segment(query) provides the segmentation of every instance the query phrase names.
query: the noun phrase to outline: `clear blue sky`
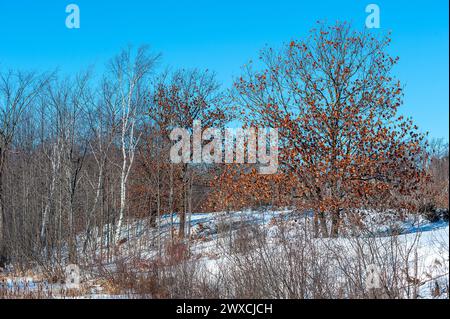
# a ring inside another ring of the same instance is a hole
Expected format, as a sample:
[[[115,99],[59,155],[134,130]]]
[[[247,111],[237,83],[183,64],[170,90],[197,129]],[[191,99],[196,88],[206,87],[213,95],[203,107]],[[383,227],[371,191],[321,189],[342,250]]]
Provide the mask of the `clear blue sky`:
[[[317,20],[325,20],[331,23],[344,20],[352,22],[355,28],[364,28],[365,8],[368,3],[377,3],[381,11],[381,29],[373,32],[385,32],[392,30],[393,45],[390,52],[400,57],[400,62],[395,71],[400,80],[406,84],[404,114],[411,115],[424,131],[429,131],[432,137],[443,137],[449,141],[449,79],[448,0],[434,0],[422,1],[404,0],[400,1],[360,0],[329,1],[317,0],[308,1],[290,0],[269,1],[263,0],[253,1],[218,1],[128,0],[124,1],[86,0],[14,0],[0,0],[0,68],[18,67],[25,69],[31,68],[40,70],[58,67],[65,72],[72,72],[93,65],[101,65],[127,44],[149,44],[154,51],[163,53],[162,66],[207,68],[216,71],[219,79],[225,86],[229,86],[233,77],[239,74],[240,67],[252,58],[256,58],[259,50],[266,44],[276,47],[287,41],[304,37]],[[71,3],[78,4],[81,12],[81,28],[69,30],[65,26],[65,6]]]

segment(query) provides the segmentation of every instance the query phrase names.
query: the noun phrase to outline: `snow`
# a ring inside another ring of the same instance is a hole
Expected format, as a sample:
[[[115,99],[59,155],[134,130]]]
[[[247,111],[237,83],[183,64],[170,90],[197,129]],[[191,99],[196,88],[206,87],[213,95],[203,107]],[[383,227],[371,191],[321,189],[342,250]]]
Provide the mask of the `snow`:
[[[356,240],[372,237],[379,243],[388,243],[394,237],[405,252],[413,245],[416,249],[416,256],[410,261],[410,268],[416,270],[414,276],[421,282],[417,297],[422,298],[435,298],[432,292],[437,287],[448,287],[449,277],[449,222],[445,221],[430,222],[417,215],[406,216],[401,220],[389,213],[382,213],[370,211],[364,211],[365,232],[359,232],[347,233],[338,238],[313,238],[314,244],[318,247],[322,245],[333,249],[345,251],[350,255],[354,254],[353,248]],[[227,266],[227,259],[217,248],[226,246],[229,236],[233,236],[237,230],[247,227],[257,227],[265,232],[272,248],[277,249],[277,236],[280,224],[287,225],[291,230],[299,229],[312,223],[312,216],[310,212],[299,213],[289,209],[277,210],[262,209],[234,212],[221,212],[192,214],[190,219],[192,235],[190,246],[191,255],[201,262],[203,272],[213,277],[218,274],[221,267]],[[165,215],[160,218],[160,225],[153,228],[149,226],[146,220],[136,220],[129,223],[122,233],[129,238],[120,250],[124,256],[131,255],[136,249],[144,247],[144,251],[139,251],[139,257],[143,260],[151,260],[157,256],[159,248],[145,243],[153,242],[160,232],[162,238],[169,238],[171,226],[177,229],[179,224],[179,218],[174,215],[172,224],[170,215]],[[63,296],[59,293],[65,289],[61,284],[51,285],[44,281],[38,282],[31,277],[7,277],[2,288],[0,279],[0,294],[2,289],[13,291],[37,291],[39,286],[43,292],[53,291],[52,296],[56,298]],[[132,294],[116,294],[112,295],[105,292],[101,286],[92,281],[89,291],[79,296],[81,298],[129,298]],[[109,271],[114,271],[114,265],[105,265]],[[293,234],[291,240],[296,240]]]

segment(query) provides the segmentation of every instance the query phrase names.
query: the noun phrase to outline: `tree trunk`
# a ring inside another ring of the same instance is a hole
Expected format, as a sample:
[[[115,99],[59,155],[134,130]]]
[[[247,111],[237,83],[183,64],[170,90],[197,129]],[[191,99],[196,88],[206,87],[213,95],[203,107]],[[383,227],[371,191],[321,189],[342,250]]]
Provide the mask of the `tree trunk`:
[[[335,238],[338,237],[339,232],[340,220],[340,209],[337,209],[333,215],[332,216],[331,236],[331,237]]]
[[[120,185],[120,201],[119,216],[116,233],[115,239],[115,243],[119,242],[121,235],[122,224],[123,222],[125,209],[126,199],[126,159],[126,155],[124,155],[123,163],[121,172]]]
[[[314,212],[313,215],[313,228],[314,236],[315,238],[319,238],[320,234],[319,233],[319,218],[317,212]]]
[[[321,231],[322,237],[325,238],[329,237],[326,221],[326,220],[325,216],[323,212],[319,212],[318,214],[319,218],[319,223]]]
[[[183,169],[183,174],[182,178],[183,184],[183,211],[180,212],[179,236],[179,238],[185,238],[186,218],[186,213],[188,209],[188,203],[187,205],[188,196],[188,192],[187,190],[189,181],[188,174],[188,169],[187,164],[184,164]]]
[[[174,223],[173,212],[173,165],[174,164],[170,163],[170,172],[169,181],[170,185],[169,196],[169,203],[170,223],[170,236],[172,244],[173,244],[174,236],[174,231],[173,227]]]

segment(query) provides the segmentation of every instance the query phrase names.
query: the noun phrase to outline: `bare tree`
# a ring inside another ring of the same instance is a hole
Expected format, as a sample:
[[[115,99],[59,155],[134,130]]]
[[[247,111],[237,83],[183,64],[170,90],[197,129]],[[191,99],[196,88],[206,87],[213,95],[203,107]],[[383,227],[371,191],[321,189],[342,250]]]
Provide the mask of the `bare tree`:
[[[119,214],[115,238],[116,243],[120,240],[123,221],[125,215],[127,195],[127,184],[130,171],[134,161],[136,148],[140,137],[137,133],[136,127],[142,113],[145,92],[148,78],[159,57],[158,55],[149,54],[146,47],[141,47],[134,53],[130,47],[123,51],[110,62],[109,69],[109,73],[105,80],[104,87],[107,92],[105,101],[114,112],[118,115],[118,119],[120,123],[120,136],[119,140],[122,159],[120,170],[120,201]]]
[[[36,98],[44,86],[51,79],[51,75],[42,75],[30,72],[10,71],[0,73],[0,259],[6,258],[7,254],[5,243],[5,209],[3,193],[3,177],[6,166],[7,158],[9,150],[22,115],[25,109],[29,107],[35,102]]]
[[[149,112],[149,118],[168,134],[172,128],[177,127],[184,128],[188,130],[192,133],[194,121],[201,121],[203,127],[220,127],[229,121],[229,114],[228,110],[227,97],[221,89],[214,73],[195,69],[190,70],[178,70],[170,74],[167,73],[162,76],[156,86]],[[180,220],[178,233],[180,238],[184,238],[186,230],[186,217],[189,219],[192,212],[192,187],[195,177],[195,169],[188,163],[183,163],[178,165],[181,172],[179,176],[182,187],[180,190],[181,197],[178,211]],[[174,177],[173,173],[174,167],[170,164],[170,176],[169,208],[171,215],[173,212],[173,203],[175,202],[173,188]],[[168,136],[164,136],[166,140],[169,140]]]

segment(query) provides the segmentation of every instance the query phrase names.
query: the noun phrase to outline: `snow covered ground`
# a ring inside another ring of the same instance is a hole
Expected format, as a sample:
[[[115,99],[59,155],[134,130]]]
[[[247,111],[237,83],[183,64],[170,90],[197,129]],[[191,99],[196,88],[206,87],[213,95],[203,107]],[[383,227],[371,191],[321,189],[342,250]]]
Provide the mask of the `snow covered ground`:
[[[449,268],[449,221],[430,222],[419,216],[408,216],[401,220],[388,213],[365,212],[363,218],[366,229],[360,232],[347,232],[338,238],[313,238],[311,242],[314,247],[326,248],[333,252],[341,252],[348,255],[349,260],[356,257],[355,247],[363,243],[363,255],[368,254],[373,247],[387,247],[395,241],[399,246],[398,253],[411,254],[404,258],[406,265],[405,280],[401,285],[413,285],[418,288],[416,298],[448,298]],[[248,234],[252,228],[262,230],[267,237],[268,246],[277,251],[281,224],[287,227],[290,240],[296,242],[295,232],[311,226],[312,222],[312,214],[295,212],[289,209],[281,210],[262,209],[257,211],[250,210],[228,213],[223,212],[194,214],[190,217],[191,240],[188,245],[191,255],[202,267],[203,271],[213,277],[217,275],[230,260],[224,251],[231,240],[235,240],[238,231]],[[149,227],[147,220],[134,220],[124,229],[123,236],[128,239],[119,249],[119,253],[126,261],[130,255],[140,260],[143,269],[156,258],[161,250],[161,243],[170,238],[170,228],[178,229],[179,221],[176,216],[166,216],[161,217],[157,227]],[[42,296],[60,297],[66,295],[62,284],[50,284],[44,281],[37,281],[33,276],[23,277],[4,276],[0,281],[0,291],[7,291],[17,293],[39,291]],[[82,266],[83,270],[91,274],[83,277],[88,286],[78,298],[122,298],[129,297],[133,294],[113,294],[107,291],[91,271]],[[113,263],[104,265],[109,271],[114,272],[116,265]],[[391,274],[384,269],[386,277]],[[339,266],[340,260],[336,265],[337,270]],[[163,238],[158,242],[155,238]],[[133,269],[134,272],[142,269]],[[97,244],[101,243],[99,237]],[[137,267],[135,262],[132,267]]]

